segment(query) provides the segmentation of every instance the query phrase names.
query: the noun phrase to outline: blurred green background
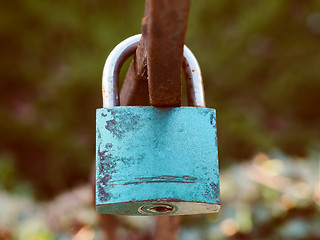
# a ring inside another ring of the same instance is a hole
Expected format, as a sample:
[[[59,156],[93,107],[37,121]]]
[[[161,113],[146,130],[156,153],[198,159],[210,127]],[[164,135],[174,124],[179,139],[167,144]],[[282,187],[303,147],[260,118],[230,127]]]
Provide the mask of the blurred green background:
[[[101,76],[105,59],[114,46],[127,37],[140,32],[141,21],[144,10],[144,0],[129,1],[93,0],[44,0],[11,0],[0,3],[0,161],[0,185],[5,191],[33,196],[37,199],[51,199],[59,193],[88,182],[95,151],[95,109],[102,105],[101,92]],[[320,134],[320,0],[269,0],[261,1],[205,0],[192,1],[186,43],[198,58],[204,78],[207,106],[217,109],[220,165],[223,170],[252,158],[258,152],[281,152],[290,157],[308,159],[311,151],[319,152]]]

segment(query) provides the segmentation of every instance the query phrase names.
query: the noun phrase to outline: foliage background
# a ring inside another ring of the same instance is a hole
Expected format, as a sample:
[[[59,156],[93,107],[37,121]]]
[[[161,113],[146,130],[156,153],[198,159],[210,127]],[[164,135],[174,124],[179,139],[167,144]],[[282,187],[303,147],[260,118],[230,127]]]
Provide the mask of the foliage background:
[[[144,9],[144,1],[112,0],[44,0],[13,0],[0,2],[0,155],[1,187],[6,191],[34,196],[38,199],[50,199],[63,191],[87,182],[94,159],[95,129],[95,109],[101,106],[101,75],[104,62],[108,54],[117,43],[129,36],[140,32],[140,25]],[[316,0],[280,0],[257,1],[208,0],[192,2],[186,43],[198,58],[204,76],[207,105],[218,110],[219,148],[221,168],[225,169],[230,165],[249,159],[259,151],[268,152],[279,150],[290,156],[307,158],[310,149],[319,149],[320,121],[320,2]]]

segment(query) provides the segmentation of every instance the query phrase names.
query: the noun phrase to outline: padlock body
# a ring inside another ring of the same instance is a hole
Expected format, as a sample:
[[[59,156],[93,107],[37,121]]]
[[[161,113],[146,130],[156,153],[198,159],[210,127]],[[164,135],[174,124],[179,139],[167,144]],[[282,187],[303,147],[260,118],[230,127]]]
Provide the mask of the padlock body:
[[[119,107],[96,109],[96,206],[98,213],[134,215],[176,215],[209,213],[218,211],[220,207],[220,195],[216,119],[216,113],[214,109],[191,107],[169,108],[139,107]]]

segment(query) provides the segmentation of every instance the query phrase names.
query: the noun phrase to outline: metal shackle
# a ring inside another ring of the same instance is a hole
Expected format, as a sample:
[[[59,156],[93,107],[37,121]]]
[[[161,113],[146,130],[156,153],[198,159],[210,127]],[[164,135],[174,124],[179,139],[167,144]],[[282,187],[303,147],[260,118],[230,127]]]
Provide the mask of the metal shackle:
[[[141,34],[137,34],[126,39],[117,45],[112,51],[109,55],[105,63],[103,71],[102,87],[103,103],[103,108],[111,108],[120,105],[119,92],[119,76],[120,70],[123,64],[127,59],[129,57],[134,54],[137,48],[142,35]],[[183,53],[184,57],[184,70],[186,78],[188,89],[187,87],[188,95],[188,102],[189,106],[201,107],[205,107],[203,83],[200,67],[195,57],[191,51],[188,47],[184,45]]]

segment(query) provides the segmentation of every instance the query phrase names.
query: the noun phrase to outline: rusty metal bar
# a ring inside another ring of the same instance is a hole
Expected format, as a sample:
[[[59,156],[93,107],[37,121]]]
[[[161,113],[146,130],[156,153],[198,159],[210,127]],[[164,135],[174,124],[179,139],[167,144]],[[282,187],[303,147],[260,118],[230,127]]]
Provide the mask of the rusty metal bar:
[[[174,240],[178,239],[179,230],[180,224],[180,218],[176,216],[177,217],[167,216],[160,216],[162,217],[157,217],[157,220],[155,228],[155,234],[153,239],[156,240]]]
[[[133,61],[130,66],[120,93],[120,105],[150,105],[164,107],[181,106],[181,68],[183,60],[182,55],[187,27],[187,23],[190,4],[190,0],[146,0],[145,12],[145,16],[142,21],[142,38]]]
[[[185,40],[190,3],[190,0],[146,0],[146,21],[147,35],[145,37],[146,43],[148,74],[150,104],[154,106],[163,107],[181,106],[181,94],[182,90],[181,73],[183,47]]]
[[[125,80],[121,89],[120,96],[120,105],[124,106],[137,105],[148,106],[150,105],[149,96],[148,85],[147,62],[146,50],[145,46],[144,35],[146,35],[146,22],[144,17],[142,23],[142,39],[141,39],[135,54],[133,61],[130,65]]]

